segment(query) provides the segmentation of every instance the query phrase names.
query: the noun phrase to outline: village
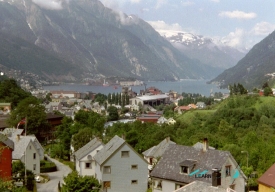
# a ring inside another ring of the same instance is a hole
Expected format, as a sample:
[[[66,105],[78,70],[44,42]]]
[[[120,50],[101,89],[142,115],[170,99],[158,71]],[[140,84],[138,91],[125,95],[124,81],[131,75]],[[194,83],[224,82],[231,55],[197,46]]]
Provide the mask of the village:
[[[106,144],[102,141],[105,135],[91,138],[89,142],[77,150],[71,145],[69,161],[73,163],[75,171],[81,176],[91,176],[97,179],[100,184],[100,190],[112,192],[135,191],[145,192],[149,190],[153,192],[165,191],[170,192],[196,191],[201,188],[201,191],[214,192],[244,192],[248,177],[244,173],[230,152],[216,149],[210,145],[207,137],[191,146],[179,145],[166,136],[160,143],[143,151],[136,151],[131,145],[127,143],[124,135],[115,135]],[[45,111],[47,120],[51,126],[40,134],[43,144],[33,135],[28,135],[28,119],[22,119],[15,128],[7,127],[5,121],[11,110],[11,103],[1,103],[1,119],[0,124],[1,146],[6,146],[1,154],[0,174],[1,178],[14,178],[18,177],[12,174],[12,162],[21,161],[24,165],[26,170],[30,170],[35,176],[38,188],[55,179],[46,176],[41,172],[44,160],[54,162],[48,149],[44,149],[44,146],[56,140],[57,127],[61,125],[63,117],[74,119],[76,114],[80,111],[91,111],[102,116],[109,116],[108,108],[111,106],[117,108],[118,118],[104,123],[105,131],[116,123],[130,123],[136,121],[146,123],[174,125],[176,121],[173,117],[165,118],[162,110],[158,110],[158,106],[173,105],[173,113],[180,114],[190,110],[199,110],[207,108],[206,103],[202,102],[193,103],[183,106],[178,106],[179,100],[184,99],[182,95],[174,91],[164,93],[155,87],[150,87],[137,94],[125,85],[120,94],[130,96],[124,102],[108,103],[108,98],[103,102],[95,102],[97,94],[91,92],[81,93],[74,91],[66,91],[58,90],[54,91],[32,92],[32,95],[38,98],[44,98]],[[258,180],[262,187],[269,184],[266,178],[269,170]],[[63,178],[59,178],[58,189],[66,185]],[[216,103],[229,96],[224,94],[221,98],[215,98]],[[24,182],[19,180],[16,184],[22,186]],[[59,170],[55,168],[49,172]],[[269,169],[274,169],[274,165]]]

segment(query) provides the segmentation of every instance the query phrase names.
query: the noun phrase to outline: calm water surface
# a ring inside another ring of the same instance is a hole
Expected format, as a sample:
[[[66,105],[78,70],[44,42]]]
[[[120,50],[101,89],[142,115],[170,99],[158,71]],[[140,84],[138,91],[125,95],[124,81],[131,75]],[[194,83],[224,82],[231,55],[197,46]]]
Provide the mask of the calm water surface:
[[[168,92],[171,90],[175,91],[179,93],[185,92],[188,93],[199,93],[205,96],[209,96],[211,92],[217,92],[228,93],[228,90],[223,89],[219,89],[216,85],[210,84],[206,84],[207,80],[181,80],[183,81],[171,82],[146,82],[146,89],[147,88],[151,87],[155,87],[159,89],[163,92]],[[114,93],[121,92],[121,88],[119,85],[116,90],[113,86],[104,87],[102,86],[85,85],[81,84],[60,84],[62,85],[50,86],[44,86],[43,88],[46,90],[60,90],[71,91],[86,92],[88,91],[96,93],[101,93],[106,95],[110,93]],[[140,94],[140,90],[144,90],[145,86],[141,86],[131,86],[132,90]]]

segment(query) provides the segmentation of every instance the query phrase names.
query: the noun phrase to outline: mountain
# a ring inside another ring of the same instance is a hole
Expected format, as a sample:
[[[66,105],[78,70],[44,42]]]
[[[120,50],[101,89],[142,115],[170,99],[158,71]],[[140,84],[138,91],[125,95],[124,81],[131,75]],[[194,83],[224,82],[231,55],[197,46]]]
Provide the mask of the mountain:
[[[275,31],[274,31],[264,39],[253,47],[246,55],[245,57],[238,62],[236,66],[226,70],[221,74],[217,77],[210,81],[210,83],[219,83],[222,87],[226,88],[230,85],[241,83],[245,87],[249,89],[255,87],[262,87],[263,84],[273,78],[275,71]]]
[[[220,73],[229,68],[237,64],[237,62],[245,56],[246,52],[237,49],[229,46],[224,43],[220,40],[205,37],[201,35],[196,35],[191,33],[181,32],[167,32],[169,31],[163,32],[163,31],[159,33],[166,38],[171,44],[187,56],[193,59],[197,59],[202,63],[216,68],[220,70]]]
[[[4,66],[32,72],[43,76],[48,79],[55,80],[78,81],[87,78],[95,78],[115,76],[135,78],[145,80],[168,80],[191,79],[209,79],[214,77],[218,74],[219,70],[211,66],[203,64],[199,60],[190,59],[175,48],[165,39],[158,34],[149,24],[133,15],[126,15],[122,13],[118,13],[106,7],[98,0],[74,0],[52,1],[30,0],[0,0],[0,33],[6,36],[2,41],[9,39],[0,50],[1,54],[0,64]],[[5,53],[5,46],[9,49],[9,54]]]

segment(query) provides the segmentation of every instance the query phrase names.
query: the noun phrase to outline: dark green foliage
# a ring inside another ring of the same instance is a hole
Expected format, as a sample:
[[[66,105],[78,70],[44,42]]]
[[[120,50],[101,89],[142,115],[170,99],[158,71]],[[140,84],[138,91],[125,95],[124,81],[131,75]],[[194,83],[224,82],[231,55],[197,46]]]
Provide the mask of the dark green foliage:
[[[3,102],[11,103],[12,108],[16,107],[20,101],[26,98],[31,96],[31,94],[30,93],[25,91],[20,87],[18,86],[17,82],[13,79],[6,79],[0,82],[0,101]]]
[[[74,148],[75,152],[76,151],[85,145],[93,139],[95,134],[94,135],[94,131],[90,128],[85,128],[80,130],[79,131],[79,132],[73,136],[72,142],[71,143]]]
[[[119,116],[117,108],[113,106],[110,106],[107,111],[108,111],[109,114],[107,118],[108,121],[114,121],[119,119]]]
[[[198,102],[203,102],[207,105],[209,105],[213,104],[214,100],[214,98],[207,97],[197,93],[198,94],[191,93],[187,93],[183,92],[182,94],[183,98],[178,101],[178,106],[185,106],[189,104],[196,104]]]
[[[55,163],[45,160],[41,160],[40,163],[40,173],[44,173],[57,171],[57,167],[56,167]]]
[[[97,179],[93,177],[87,176],[81,176],[75,171],[74,171],[68,175],[68,176],[64,178],[64,183],[66,183],[62,185],[62,189],[61,192],[88,192],[86,191],[95,192],[99,192],[101,187]]]
[[[50,125],[48,123],[46,119],[45,107],[44,107],[36,97],[31,96],[21,100],[20,101],[17,107],[12,111],[10,116],[7,121],[10,126],[12,127],[16,127],[19,122],[24,118],[26,118],[27,119],[25,125],[21,125],[23,129],[26,125],[27,127],[27,134],[35,134],[37,138],[40,138],[40,133],[49,128]]]
[[[107,100],[107,96],[103,94],[99,93],[97,94],[96,95],[94,101],[95,102],[99,102],[100,106],[101,105]]]

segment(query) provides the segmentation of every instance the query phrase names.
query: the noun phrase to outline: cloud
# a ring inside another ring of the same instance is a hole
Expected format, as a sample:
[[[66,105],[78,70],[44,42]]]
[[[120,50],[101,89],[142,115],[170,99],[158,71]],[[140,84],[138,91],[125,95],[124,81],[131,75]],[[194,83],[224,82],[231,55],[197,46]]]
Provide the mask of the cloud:
[[[181,26],[177,23],[172,24],[168,24],[163,21],[146,21],[156,30],[166,30],[177,31],[181,31],[183,30]]]
[[[241,19],[252,19],[257,17],[257,14],[252,12],[248,13],[246,13],[241,11],[235,10],[237,11],[231,11],[233,12],[228,11],[224,11],[219,13],[219,16],[224,17],[232,18]]]
[[[45,9],[56,10],[61,10],[62,8],[62,1],[60,0],[32,0],[33,2],[34,3],[38,5],[40,7]],[[68,0],[65,1],[68,2]]]
[[[219,0],[209,0],[216,3],[219,3],[221,1]]]
[[[162,7],[163,6],[169,2],[166,0],[157,0],[155,8],[158,9]]]
[[[266,36],[275,30],[275,25],[267,22],[259,22],[261,23],[257,23],[253,28],[251,31],[252,34],[262,36]]]
[[[187,6],[191,6],[195,4],[194,2],[190,1],[183,1],[182,0],[181,5],[186,7]]]
[[[140,3],[142,1],[140,0],[130,0],[131,3]]]
[[[222,38],[222,42],[229,46],[238,48],[242,48],[245,43],[244,40],[245,42],[246,33],[243,29],[237,28],[234,32],[230,32],[227,36]]]

